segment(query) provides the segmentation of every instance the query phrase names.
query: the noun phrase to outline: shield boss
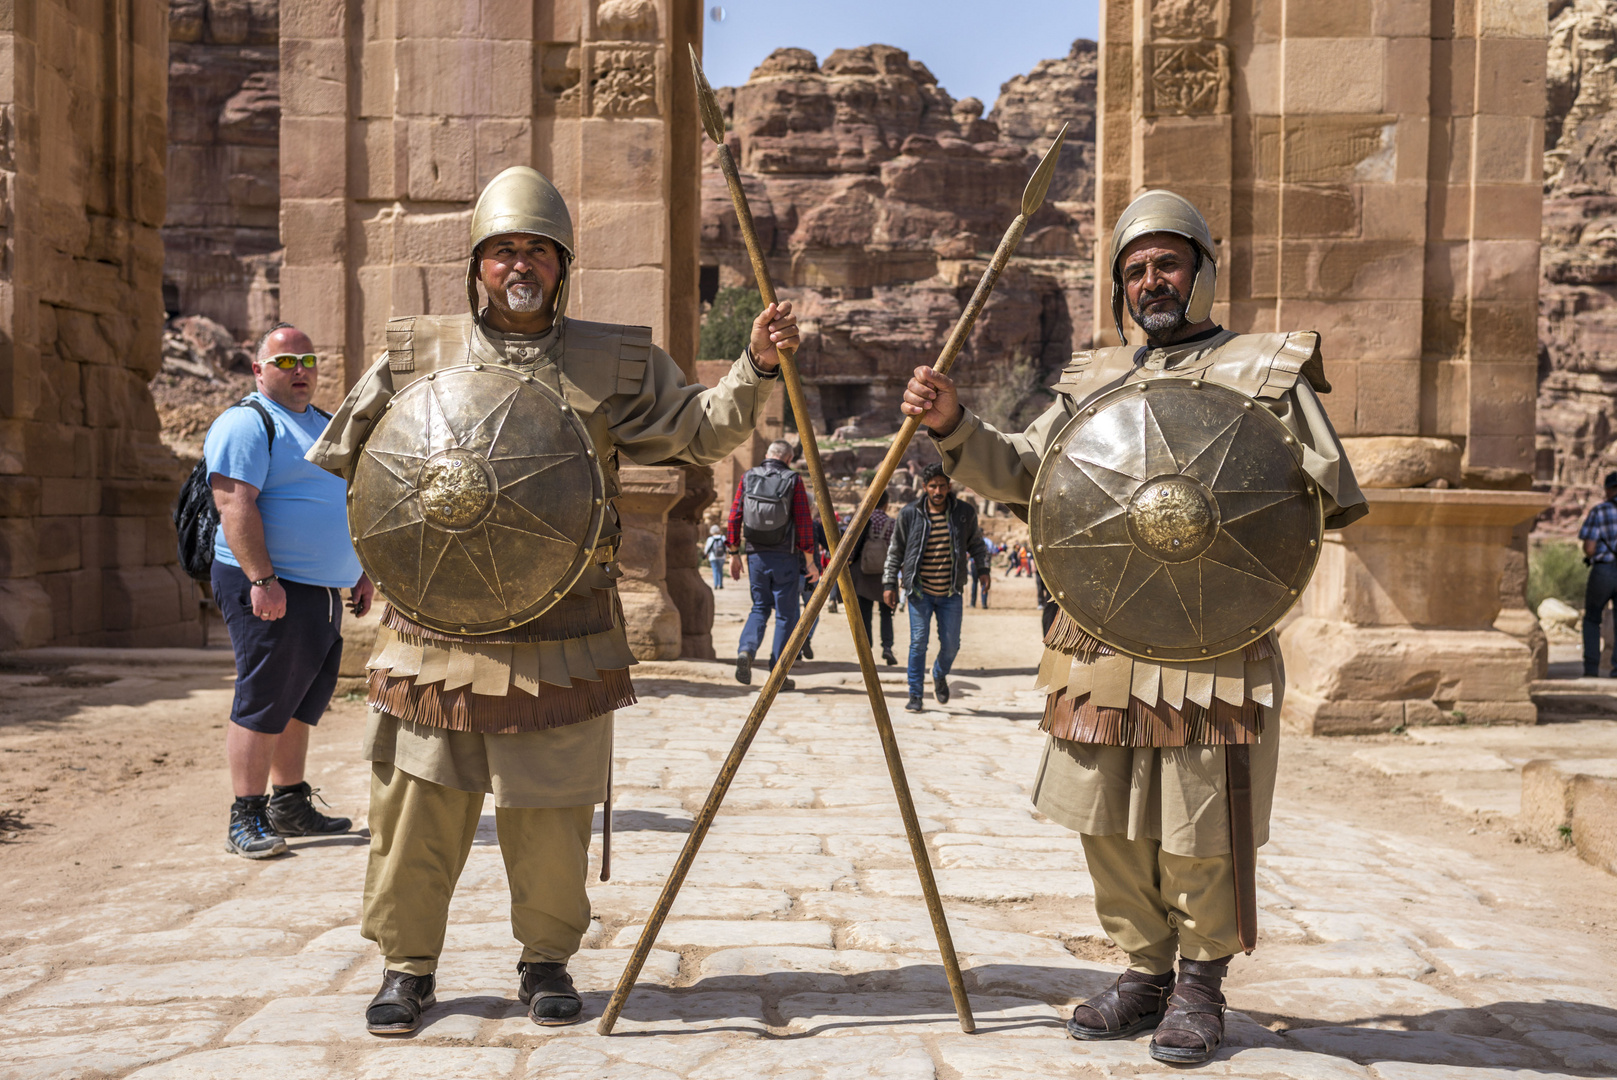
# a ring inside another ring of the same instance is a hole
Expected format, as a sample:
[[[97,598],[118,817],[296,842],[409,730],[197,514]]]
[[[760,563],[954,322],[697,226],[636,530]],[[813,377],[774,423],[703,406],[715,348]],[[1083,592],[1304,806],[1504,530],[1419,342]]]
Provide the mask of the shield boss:
[[[1040,574],[1062,608],[1091,636],[1126,655],[1161,660],[1200,660],[1235,651],[1270,630],[1294,604],[1314,571],[1324,530],[1317,486],[1301,468],[1302,450],[1283,423],[1262,405],[1227,387],[1195,380],[1164,378],[1128,384],[1093,399],[1057,436],[1036,477],[1029,521]]]
[[[588,566],[604,519],[604,480],[584,424],[553,390],[517,372],[478,364],[446,369],[416,380],[395,395],[367,438],[350,486],[348,512],[354,545],[365,571],[386,598],[416,622],[447,633],[483,635],[529,622],[561,598]]]

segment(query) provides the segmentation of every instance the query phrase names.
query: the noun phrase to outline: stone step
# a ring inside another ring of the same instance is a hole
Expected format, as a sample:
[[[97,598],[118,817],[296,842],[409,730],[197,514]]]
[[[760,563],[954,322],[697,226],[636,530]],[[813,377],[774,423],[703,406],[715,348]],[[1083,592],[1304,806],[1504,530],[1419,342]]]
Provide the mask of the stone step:
[[[1541,722],[1553,719],[1580,718],[1617,718],[1617,679],[1603,678],[1537,679],[1530,684],[1530,695],[1539,712]]]
[[[1547,844],[1570,844],[1585,861],[1617,874],[1617,758],[1592,759],[1536,759],[1523,767],[1521,823],[1524,830]]]

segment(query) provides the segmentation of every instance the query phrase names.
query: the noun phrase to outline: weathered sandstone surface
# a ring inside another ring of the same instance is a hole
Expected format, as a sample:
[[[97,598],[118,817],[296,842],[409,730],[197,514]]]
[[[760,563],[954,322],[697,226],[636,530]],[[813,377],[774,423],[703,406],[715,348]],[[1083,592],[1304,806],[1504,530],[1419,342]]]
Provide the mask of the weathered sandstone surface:
[[[805,331],[800,361],[822,429],[853,435],[885,433],[896,428],[898,394],[911,369],[936,357],[1004,229],[1015,215],[1030,171],[1063,118],[1076,121],[1051,194],[962,353],[957,373],[992,419],[1006,420],[1065,361],[1089,316],[1094,87],[1094,45],[1078,41],[1066,59],[1048,61],[1006,84],[990,119],[974,97],[955,101],[920,62],[885,44],[836,50],[821,63],[805,49],[777,49],[742,86],[717,91],[772,275],[782,294],[796,301]],[[715,154],[710,148],[704,169],[702,257],[711,286],[751,283],[752,272]]]
[[[1586,507],[1597,498],[1603,475],[1617,466],[1612,447],[1617,406],[1617,112],[1617,0],[1552,0],[1548,73],[1543,240],[1540,301],[1540,377],[1537,420],[1538,477],[1553,483],[1557,501],[1551,513],[1551,528],[1574,528]]]
[[[168,210],[163,230],[165,307],[179,315],[204,315],[224,325],[240,341],[262,332],[277,320],[281,244],[279,236],[280,183],[279,0],[169,0],[169,81]]]

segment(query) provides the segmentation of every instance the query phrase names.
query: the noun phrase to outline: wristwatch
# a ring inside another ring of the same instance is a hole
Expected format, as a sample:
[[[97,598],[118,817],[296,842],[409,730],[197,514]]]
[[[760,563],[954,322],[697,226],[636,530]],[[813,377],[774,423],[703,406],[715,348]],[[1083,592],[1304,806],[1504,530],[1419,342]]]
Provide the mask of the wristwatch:
[[[255,587],[266,587],[277,582],[279,578],[273,573],[262,578],[263,579],[250,580],[250,584]]]

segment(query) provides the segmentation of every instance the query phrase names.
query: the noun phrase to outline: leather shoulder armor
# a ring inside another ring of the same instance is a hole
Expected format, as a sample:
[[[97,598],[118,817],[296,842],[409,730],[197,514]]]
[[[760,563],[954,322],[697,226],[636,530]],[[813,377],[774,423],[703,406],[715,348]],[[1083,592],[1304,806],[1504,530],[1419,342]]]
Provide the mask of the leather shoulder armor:
[[[1125,378],[1135,369],[1134,356],[1138,350],[1129,345],[1074,352],[1070,362],[1062,369],[1059,380],[1049,388],[1059,394],[1065,394],[1080,402],[1112,384]]]
[[[562,365],[565,374],[574,387],[596,406],[615,394],[637,394],[641,389],[651,357],[652,331],[650,327],[591,322],[568,319]]]
[[[386,336],[389,371],[396,376],[419,376],[435,370],[469,362],[471,357],[473,322],[470,315],[414,316],[391,319],[387,324]],[[396,381],[396,389],[413,380],[407,378]]]
[[[1305,377],[1315,392],[1328,393],[1331,387],[1325,377],[1317,332],[1302,332],[1239,335],[1208,355],[1207,376],[1255,398],[1276,400],[1293,388],[1299,377]]]

